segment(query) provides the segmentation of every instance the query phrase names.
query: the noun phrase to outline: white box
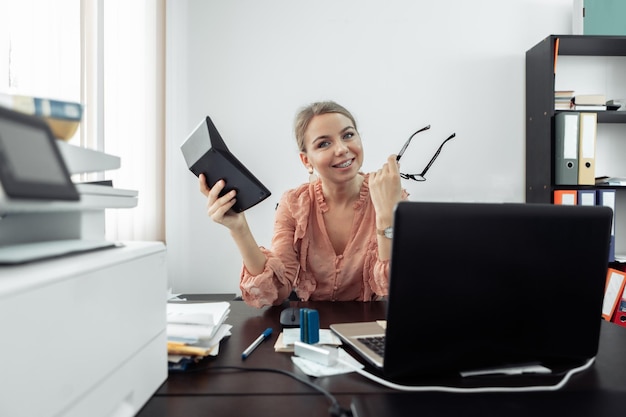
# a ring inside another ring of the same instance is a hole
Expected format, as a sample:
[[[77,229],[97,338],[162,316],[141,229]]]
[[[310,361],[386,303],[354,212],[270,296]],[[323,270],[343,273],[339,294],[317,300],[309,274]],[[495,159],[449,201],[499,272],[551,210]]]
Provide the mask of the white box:
[[[127,242],[124,247],[16,266],[0,266],[0,328],[2,332],[0,378],[0,415],[13,417],[50,416],[131,416],[137,413],[167,377],[166,316],[166,252],[163,244],[155,242]]]

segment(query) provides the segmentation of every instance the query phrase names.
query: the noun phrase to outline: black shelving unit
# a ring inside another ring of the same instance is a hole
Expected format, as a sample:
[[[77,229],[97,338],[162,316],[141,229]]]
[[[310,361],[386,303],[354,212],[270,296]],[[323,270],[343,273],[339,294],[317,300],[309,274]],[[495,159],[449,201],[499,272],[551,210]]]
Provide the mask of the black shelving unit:
[[[526,203],[553,203],[553,190],[565,187],[554,185],[554,115],[558,112],[554,108],[555,75],[554,67],[556,40],[559,40],[558,55],[595,56],[626,56],[626,36],[560,35],[550,35],[526,52]],[[626,112],[606,111],[598,111],[598,123],[626,123]],[[595,188],[592,186],[567,186],[580,189]]]

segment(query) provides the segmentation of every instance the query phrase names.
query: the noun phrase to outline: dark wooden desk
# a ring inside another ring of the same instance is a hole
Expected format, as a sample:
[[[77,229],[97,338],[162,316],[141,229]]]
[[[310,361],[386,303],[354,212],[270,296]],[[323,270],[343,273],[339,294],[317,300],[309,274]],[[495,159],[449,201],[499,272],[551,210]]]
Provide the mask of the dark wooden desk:
[[[592,404],[594,410],[600,398],[608,398],[614,403],[621,403],[626,409],[626,329],[603,321],[599,354],[592,368],[572,378],[562,391],[550,393],[478,394],[408,393],[395,391],[370,381],[356,373],[320,378],[309,378],[291,363],[291,354],[274,352],[273,345],[280,331],[279,316],[282,307],[255,309],[240,301],[232,301],[230,314],[226,322],[233,325],[232,335],[221,342],[219,355],[214,358],[206,358],[189,371],[172,373],[139,413],[138,417],[177,416],[189,417],[209,415],[214,416],[293,416],[301,413],[324,416],[328,415],[329,400],[316,391],[286,376],[273,373],[229,371],[216,369],[221,366],[235,366],[247,368],[266,368],[286,370],[306,378],[335,395],[343,407],[349,408],[353,400],[369,408],[378,410],[380,415],[398,415],[409,404],[424,404],[420,408],[424,415],[456,415],[463,405],[482,411],[479,415],[498,415],[519,403],[517,410],[526,413],[532,412],[538,416],[552,414],[559,409],[568,410],[568,415],[583,416],[585,407],[565,407],[570,403]],[[332,323],[344,321],[367,321],[385,318],[385,302],[359,303],[307,302],[299,305],[319,309],[321,328],[327,328]],[[263,343],[245,361],[241,361],[241,353],[267,326],[275,329],[271,339]],[[593,416],[624,416],[624,410],[607,411]],[[498,402],[502,407],[488,407],[483,404]],[[424,381],[425,385],[443,383],[443,381]]]

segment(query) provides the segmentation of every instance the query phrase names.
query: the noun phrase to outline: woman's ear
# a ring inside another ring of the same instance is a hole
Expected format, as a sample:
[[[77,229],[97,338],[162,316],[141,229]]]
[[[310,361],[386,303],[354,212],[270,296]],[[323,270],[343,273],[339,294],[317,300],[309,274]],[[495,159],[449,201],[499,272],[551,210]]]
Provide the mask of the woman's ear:
[[[299,156],[300,156],[301,161],[305,168],[310,172],[313,168],[306,153],[304,152],[300,152]]]
[[[300,155],[301,161],[307,170],[309,174],[309,181],[310,183],[314,183],[318,180],[318,176],[314,173],[314,168],[305,152],[300,152]]]

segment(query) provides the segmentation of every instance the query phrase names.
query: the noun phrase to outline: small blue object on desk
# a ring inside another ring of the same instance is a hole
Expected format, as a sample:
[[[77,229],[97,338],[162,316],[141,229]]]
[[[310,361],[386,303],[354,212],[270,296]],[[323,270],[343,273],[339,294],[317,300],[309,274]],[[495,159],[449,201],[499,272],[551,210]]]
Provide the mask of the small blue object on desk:
[[[272,334],[272,328],[267,328],[250,346],[243,351],[242,356],[242,360],[245,360],[260,344]]]
[[[310,344],[314,344],[319,342],[320,325],[319,322],[319,314],[317,310],[313,309],[305,308],[300,308],[300,338],[302,342]]]

